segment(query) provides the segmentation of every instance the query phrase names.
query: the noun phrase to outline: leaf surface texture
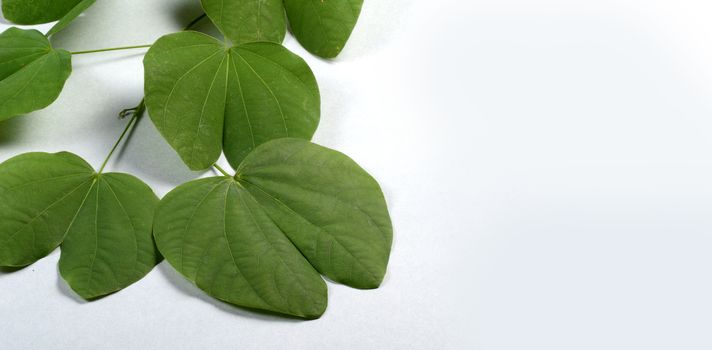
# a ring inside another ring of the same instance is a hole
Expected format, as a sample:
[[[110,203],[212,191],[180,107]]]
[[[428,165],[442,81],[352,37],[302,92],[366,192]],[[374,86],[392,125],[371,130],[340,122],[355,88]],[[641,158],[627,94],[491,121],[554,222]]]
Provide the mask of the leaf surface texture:
[[[200,0],[206,13],[223,34],[235,44],[242,44],[251,42],[264,41],[281,43],[286,33],[286,20],[282,0],[240,0],[236,1],[224,0]]]
[[[305,49],[316,55],[325,58],[332,58],[337,56],[345,46],[357,22],[364,0],[284,0],[284,3],[292,32]]]
[[[79,4],[83,0],[2,0],[2,6],[3,14],[5,18],[17,24],[28,25],[32,25],[46,23],[58,20],[70,12],[73,8]]]

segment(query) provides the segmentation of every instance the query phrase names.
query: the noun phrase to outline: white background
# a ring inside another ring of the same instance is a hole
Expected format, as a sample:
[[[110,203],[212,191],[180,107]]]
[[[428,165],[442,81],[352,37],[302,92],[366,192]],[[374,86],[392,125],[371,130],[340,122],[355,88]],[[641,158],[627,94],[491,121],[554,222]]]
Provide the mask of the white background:
[[[285,45],[307,59],[320,83],[323,99],[322,122],[314,141],[349,154],[380,181],[387,196],[395,226],[395,240],[388,274],[381,289],[365,292],[329,283],[329,309],[319,321],[296,321],[252,313],[213,301],[163,263],[140,282],[115,295],[88,304],[78,299],[57,275],[58,252],[18,272],[0,272],[0,349],[483,349],[487,350],[712,349],[712,34],[712,5],[709,1],[677,0],[367,0],[358,27],[342,55],[332,62],[315,59],[288,37]],[[46,110],[0,124],[0,156],[2,160],[26,151],[73,151],[98,166],[125,124],[115,113],[136,104],[142,95],[141,50],[74,57],[75,70],[59,100]],[[102,0],[55,40],[56,46],[76,50],[151,43],[161,35],[178,30],[200,12],[196,0]],[[146,117],[110,169],[137,174],[162,196],[175,186],[203,174],[188,172]]]

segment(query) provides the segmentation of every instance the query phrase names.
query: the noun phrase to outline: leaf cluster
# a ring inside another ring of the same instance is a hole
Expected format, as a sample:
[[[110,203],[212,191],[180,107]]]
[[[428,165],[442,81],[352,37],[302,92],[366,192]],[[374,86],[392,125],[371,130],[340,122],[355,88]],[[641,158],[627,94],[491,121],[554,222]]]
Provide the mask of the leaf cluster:
[[[392,241],[392,227],[385,200],[379,184],[347,155],[309,142],[320,122],[320,93],[316,77],[304,60],[281,45],[288,29],[309,52],[328,59],[341,52],[359,17],[363,0],[200,0],[206,15],[224,36],[224,41],[193,30],[169,34],[152,44],[145,57],[145,99],[137,107],[123,112],[132,119],[98,171],[74,153],[26,153],[0,163],[0,266],[23,267],[33,263],[60,247],[59,273],[77,294],[89,301],[118,291],[141,279],[163,258],[185,277],[213,297],[238,306],[309,319],[321,317],[327,307],[327,287],[322,277],[359,289],[377,288],[385,277]],[[92,5],[96,0],[3,0],[3,16],[19,25],[57,22],[48,33],[11,27],[0,35],[0,121],[45,108],[58,98],[72,70],[72,53],[52,46],[50,39]],[[194,170],[219,169],[223,176],[203,178],[181,185],[160,200],[142,180],[125,173],[104,173],[107,162],[144,110],[187,167]],[[214,164],[223,153],[235,172],[233,176]]]

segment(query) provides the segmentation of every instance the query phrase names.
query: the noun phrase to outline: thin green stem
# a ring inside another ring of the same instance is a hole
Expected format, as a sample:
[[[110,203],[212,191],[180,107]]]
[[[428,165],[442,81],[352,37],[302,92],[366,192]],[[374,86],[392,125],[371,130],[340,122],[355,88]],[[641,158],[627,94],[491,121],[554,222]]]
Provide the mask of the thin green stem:
[[[199,16],[192,21],[185,27],[184,26],[183,31],[186,31],[191,29],[203,19],[207,16],[204,12],[203,14]]]
[[[104,161],[99,171],[100,175],[101,174],[121,142],[138,119],[142,116],[146,109],[145,100],[145,96],[136,107],[127,109],[120,112],[120,118],[124,118],[130,115],[132,116],[128,124]],[[132,49],[145,48],[151,47],[153,45],[141,45],[139,46],[130,46],[96,50],[73,52],[70,54],[74,55],[101,52]],[[207,16],[204,12],[188,24],[183,30],[189,30]],[[213,166],[226,176],[231,176],[216,164]]]
[[[129,122],[120,136],[112,148],[110,152],[104,161],[98,173],[101,174],[105,168],[107,164],[128,132],[135,123],[140,115],[139,113],[133,113],[133,115]],[[136,109],[136,111],[143,109],[140,104]]]
[[[95,53],[103,52],[124,50],[146,48],[151,48],[152,44],[142,45],[119,47],[110,48],[91,50],[71,52],[72,55],[77,55]],[[183,29],[184,31],[189,30],[192,28],[202,20],[208,16],[204,13],[194,19]]]
[[[213,164],[213,167],[223,174],[224,175],[228,177],[233,177],[228,173],[222,168],[217,164]]]
[[[94,53],[112,51],[126,50],[133,49],[148,48],[152,46],[153,45],[139,45],[135,46],[131,46],[121,47],[109,48],[93,50],[83,51],[71,52],[72,55],[76,55]]]

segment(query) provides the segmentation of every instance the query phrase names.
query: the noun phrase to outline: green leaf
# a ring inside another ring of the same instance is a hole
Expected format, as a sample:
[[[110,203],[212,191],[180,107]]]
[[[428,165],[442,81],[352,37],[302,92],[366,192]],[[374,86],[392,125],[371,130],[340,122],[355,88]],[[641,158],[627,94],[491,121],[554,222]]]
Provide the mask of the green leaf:
[[[29,153],[18,156],[0,164],[0,266],[22,267],[31,264],[47,255],[61,244],[62,250],[59,265],[61,275],[75,292],[86,299],[92,299],[115,292],[137,281],[150,271],[160,259],[152,237],[152,218],[159,200],[147,185],[130,175],[114,173],[98,174],[82,159],[70,153],[63,152],[54,154],[42,153]]]
[[[297,139],[280,139],[258,148],[246,158],[237,170],[236,178],[255,198],[269,215],[318,271],[333,280],[353,287],[366,289],[378,288],[385,274],[392,242],[392,227],[385,200],[379,185],[368,173],[346,155],[306,141]]]
[[[322,315],[327,303],[327,292],[325,283],[244,188],[230,178],[223,177],[198,180],[180,186],[165,197],[156,213],[155,228],[156,242],[169,263],[199,287],[218,299],[245,307],[272,311],[307,318],[314,318]]]
[[[49,254],[61,243],[92,186],[94,171],[84,160],[70,153],[49,154],[45,153],[29,153],[9,159],[0,165],[0,266],[8,266],[19,267],[31,264]]]
[[[71,54],[64,50],[56,50],[52,48],[46,37],[36,30],[24,30],[12,27],[0,34],[0,121],[19,115],[45,108],[57,99],[66,81],[71,73]]]
[[[46,23],[58,20],[68,13],[78,4],[83,0],[2,0],[2,10],[5,18],[14,23],[25,25],[32,25]]]
[[[282,0],[234,0],[230,1],[220,0],[201,0],[203,8],[210,19],[233,44],[240,44],[259,41],[265,41],[281,43],[286,35],[286,22]]]
[[[326,287],[317,273],[321,273],[336,281],[358,288],[377,288],[382,281],[388,261],[392,239],[392,227],[383,195],[377,183],[351,159],[342,154],[300,139],[281,139],[262,144],[243,161],[235,177],[216,177],[189,182],[172,191],[159,204],[154,221],[154,233],[158,248],[174,268],[210,295],[236,305],[307,318],[320,317],[327,304]]]
[[[194,170],[207,169],[217,160],[223,149],[229,162],[235,166],[255,147],[270,140],[284,137],[311,138],[319,122],[320,106],[319,90],[312,72],[303,60],[278,44],[261,42],[229,47],[209,36],[195,32],[182,32],[161,37],[151,48],[144,59],[146,104],[150,116],[157,128],[190,168]]]
[[[62,253],[59,263],[59,269],[62,276],[75,292],[87,300],[106,295],[120,290],[144,277],[161,260],[152,236],[152,222],[154,212],[159,200],[150,188],[140,180],[128,174],[109,173],[98,175],[77,215],[76,219],[61,246]]]
[[[292,33],[307,50],[320,57],[329,58],[336,57],[342,50],[349,38],[357,22],[364,0],[283,0]]]
[[[72,22],[82,13],[96,2],[96,0],[83,0],[74,7],[55,24],[49,31],[45,36],[50,36],[66,28]]]

